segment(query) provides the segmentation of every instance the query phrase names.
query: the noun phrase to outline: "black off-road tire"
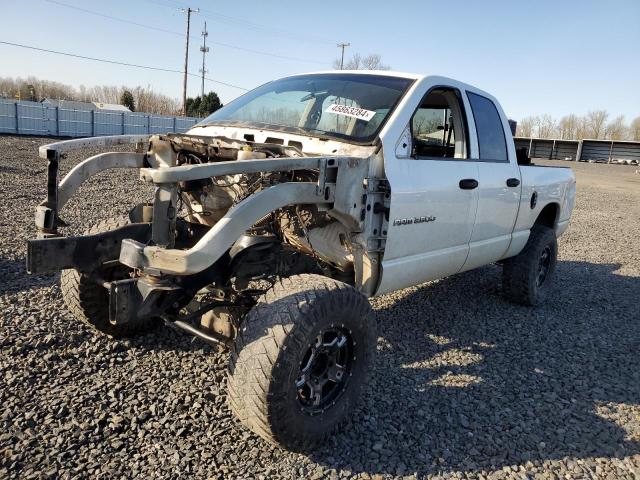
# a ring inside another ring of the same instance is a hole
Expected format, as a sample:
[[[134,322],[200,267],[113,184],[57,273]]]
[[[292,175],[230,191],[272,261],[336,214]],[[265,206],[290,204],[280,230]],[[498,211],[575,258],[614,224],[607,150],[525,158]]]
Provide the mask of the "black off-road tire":
[[[158,324],[157,319],[146,319],[135,323],[123,325],[112,325],[109,320],[109,295],[107,289],[93,281],[85,274],[73,269],[62,270],[61,277],[61,287],[63,299],[70,313],[77,319],[89,325],[99,331],[115,338],[129,337],[149,331]],[[126,225],[131,222],[125,218],[113,218],[99,222],[88,230],[87,234],[94,234],[109,231]],[[113,269],[100,272],[102,277],[108,280],[113,276]]]
[[[228,376],[228,402],[231,410],[244,425],[270,443],[294,451],[308,450],[338,430],[348,418],[358,401],[362,387],[371,369],[377,339],[375,321],[369,318],[370,306],[366,298],[349,285],[320,275],[304,274],[280,279],[245,317],[231,355]],[[320,407],[304,405],[305,401],[298,384],[304,360],[308,366],[309,351],[318,346],[317,339],[337,329],[345,334],[339,338],[343,343],[349,337],[353,348],[349,352],[349,369],[339,376],[345,383],[336,382],[329,388],[337,388],[342,385],[341,390],[330,390],[337,396],[327,399],[330,403],[320,411]]]
[[[535,225],[532,229],[527,243],[521,253],[504,261],[503,266],[502,286],[505,296],[515,303],[530,306],[534,306],[543,302],[548,295],[556,268],[557,256],[557,239],[553,229],[542,225]]]

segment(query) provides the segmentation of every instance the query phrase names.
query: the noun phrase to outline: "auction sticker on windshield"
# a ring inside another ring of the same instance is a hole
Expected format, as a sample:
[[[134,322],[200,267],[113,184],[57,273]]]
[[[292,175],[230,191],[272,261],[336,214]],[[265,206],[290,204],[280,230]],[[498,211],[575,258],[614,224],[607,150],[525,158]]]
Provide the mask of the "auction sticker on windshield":
[[[360,108],[337,104],[333,103],[325,111],[325,113],[332,113],[346,116],[363,120],[368,122],[375,116],[376,112]]]

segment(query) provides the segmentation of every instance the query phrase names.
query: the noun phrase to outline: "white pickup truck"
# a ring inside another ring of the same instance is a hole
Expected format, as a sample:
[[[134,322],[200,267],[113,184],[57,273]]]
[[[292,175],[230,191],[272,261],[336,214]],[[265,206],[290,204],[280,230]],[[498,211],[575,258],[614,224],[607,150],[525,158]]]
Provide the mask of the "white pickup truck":
[[[575,182],[571,169],[533,166],[521,151],[517,156],[507,119],[495,98],[479,89],[448,78],[389,72],[340,71],[292,76],[263,85],[223,107],[184,134],[115,136],[63,141],[41,147],[40,156],[48,160],[47,197],[35,212],[39,237],[28,242],[27,269],[32,272],[60,271],[63,295],[71,314],[102,332],[117,337],[142,332],[162,322],[231,351],[228,381],[228,403],[241,422],[270,442],[292,449],[306,449],[336,431],[349,416],[371,366],[377,338],[366,298],[497,262],[503,266],[504,296],[525,306],[544,302],[556,266],[557,239],[567,228],[574,202]],[[128,218],[104,220],[85,235],[65,237],[58,232],[65,224],[59,217],[66,202],[89,176],[110,168],[138,168],[142,180],[156,187],[152,202],[133,206]],[[58,161],[72,148],[134,144],[132,151],[105,152],[82,161],[58,183]]]

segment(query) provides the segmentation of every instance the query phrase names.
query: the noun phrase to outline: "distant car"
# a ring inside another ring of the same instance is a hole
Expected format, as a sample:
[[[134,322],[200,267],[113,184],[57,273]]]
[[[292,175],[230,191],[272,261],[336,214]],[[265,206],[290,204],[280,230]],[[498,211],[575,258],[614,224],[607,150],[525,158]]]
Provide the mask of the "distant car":
[[[575,181],[571,168],[533,166],[515,150],[509,124],[498,102],[486,92],[449,78],[387,72],[338,72],[295,75],[260,86],[209,116],[185,134],[109,137],[64,141],[41,147],[39,155],[49,160],[48,196],[35,215],[41,238],[29,241],[28,268],[32,273],[64,269],[61,279],[64,298],[73,315],[112,336],[127,336],[150,328],[159,318],[213,344],[231,348],[228,403],[241,422],[268,441],[292,449],[304,449],[330,436],[351,413],[371,367],[377,338],[366,298],[497,262],[503,265],[503,292],[509,299],[527,306],[545,302],[556,266],[557,239],[567,228],[574,203]],[[103,221],[83,237],[59,237],[60,210],[85,179],[101,170],[123,167],[139,168],[142,180],[156,187],[152,203],[134,206],[128,218]],[[138,143],[138,152],[108,152],[80,162],[58,185],[57,167],[60,156],[76,147]]]

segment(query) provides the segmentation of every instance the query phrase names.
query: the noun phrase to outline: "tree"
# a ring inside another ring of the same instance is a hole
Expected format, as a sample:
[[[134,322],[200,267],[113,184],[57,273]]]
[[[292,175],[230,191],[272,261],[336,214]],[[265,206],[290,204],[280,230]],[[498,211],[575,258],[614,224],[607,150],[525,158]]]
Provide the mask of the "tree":
[[[132,93],[136,110],[140,112],[169,115],[181,114],[181,103],[176,99],[153,91],[150,86],[145,88],[139,86],[134,88],[111,86],[96,86],[88,87],[81,85],[77,88],[57,82],[46,80],[41,80],[34,77],[22,78],[0,78],[0,96],[11,98],[19,97],[24,100],[29,99],[37,101],[46,98],[54,99],[117,104],[121,101],[122,94],[126,90]]]
[[[218,110],[223,106],[216,92],[211,91],[203,97],[187,98],[186,106],[187,108],[187,116],[201,117],[205,117]]]
[[[201,111],[203,116],[207,116],[216,111],[220,109],[223,105],[217,93],[212,91],[205,95],[201,103]]]
[[[19,91],[19,95],[21,100],[26,100],[35,102],[38,101],[36,90],[33,84],[24,84],[20,87]]]
[[[588,138],[595,139],[599,139],[604,138],[605,132],[605,127],[606,121],[609,115],[606,110],[589,111],[586,117],[587,122],[587,132]]]
[[[605,135],[607,139],[614,140],[622,140],[627,138],[627,128],[624,119],[624,115],[620,115],[607,124],[605,131]]]
[[[32,101],[36,102],[38,101],[38,97],[36,93],[36,90],[33,84],[28,84],[27,87],[29,95],[29,99]]]
[[[576,114],[569,114],[561,118],[558,124],[560,139],[567,139],[572,140],[577,138],[577,134],[579,119]]]
[[[631,123],[629,130],[629,139],[636,141],[640,141],[640,117],[636,117]]]
[[[556,123],[554,119],[548,113],[538,117],[538,137],[547,139],[554,138],[556,133]]]
[[[580,140],[588,137],[589,127],[589,122],[586,116],[578,117],[578,122],[576,130],[576,139]]]
[[[133,95],[130,91],[125,89],[121,94],[120,99],[120,104],[128,108],[129,108],[130,111],[134,112],[135,110],[135,103]]]
[[[609,115],[606,110],[591,111],[583,116],[572,114],[565,115],[557,122],[548,114],[537,116],[528,116],[519,121],[517,128],[517,136],[524,137],[557,138],[568,140],[595,139],[626,140],[624,139],[640,141],[640,117],[636,117],[628,126],[625,122],[624,115],[620,115],[607,122]]]
[[[150,86],[144,87],[139,86],[132,90],[137,111],[170,115],[181,115],[181,105],[178,99],[172,98],[153,91]]]
[[[519,121],[517,127],[517,136],[524,137],[532,137],[534,127],[536,123],[536,119],[532,116],[528,116]]]
[[[391,67],[382,63],[381,55],[377,54],[370,54],[363,57],[357,53],[352,56],[350,60],[346,61],[343,66],[343,69],[348,70],[389,70]],[[333,65],[335,69],[340,69],[340,59],[336,59]]]
[[[200,105],[202,100],[200,96],[193,98],[188,97],[186,101],[186,116],[195,117],[199,117]]]

